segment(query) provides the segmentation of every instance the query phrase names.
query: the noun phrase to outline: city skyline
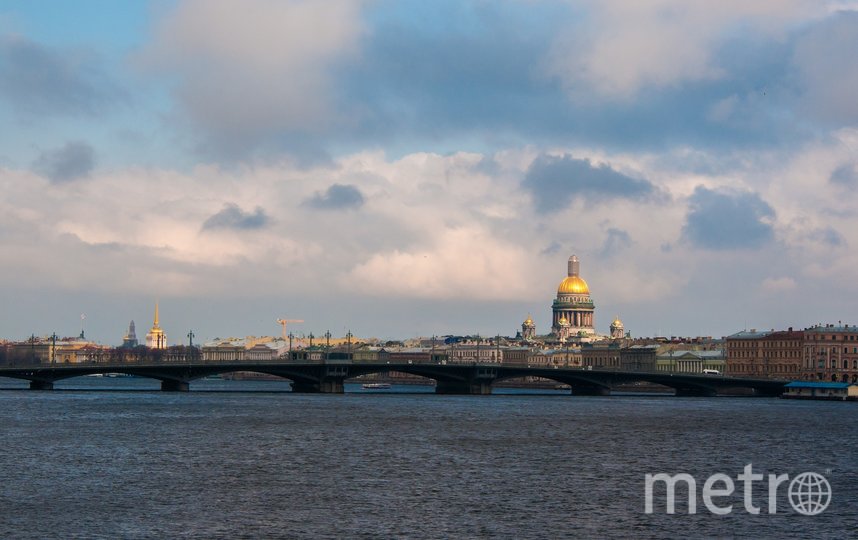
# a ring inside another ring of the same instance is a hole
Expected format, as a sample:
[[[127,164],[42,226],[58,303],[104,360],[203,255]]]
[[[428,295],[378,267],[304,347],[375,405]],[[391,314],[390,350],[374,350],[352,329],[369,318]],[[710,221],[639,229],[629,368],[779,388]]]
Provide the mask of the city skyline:
[[[0,338],[77,333],[84,312],[87,338],[118,345],[131,320],[148,329],[156,300],[170,345],[192,330],[203,340],[230,335],[279,335],[278,317],[305,319],[295,330],[389,338],[450,334],[513,335],[529,314],[541,335],[551,331],[551,303],[570,254],[578,255],[596,307],[594,330],[604,335],[616,315],[634,336],[727,336],[741,329],[801,328],[820,323],[857,323],[858,215],[849,197],[858,185],[858,62],[850,54],[858,45],[858,16],[854,2],[665,2],[657,10],[613,2],[394,3],[390,2],[150,2],[0,3],[0,170]]]

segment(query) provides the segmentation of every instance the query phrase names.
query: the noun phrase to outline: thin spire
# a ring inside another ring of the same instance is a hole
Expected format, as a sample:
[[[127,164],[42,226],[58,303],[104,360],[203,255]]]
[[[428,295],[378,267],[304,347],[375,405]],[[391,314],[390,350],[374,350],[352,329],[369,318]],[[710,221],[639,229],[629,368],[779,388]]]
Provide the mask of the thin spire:
[[[159,310],[158,301],[156,300],[155,310],[154,319],[154,328],[158,328],[159,326]]]

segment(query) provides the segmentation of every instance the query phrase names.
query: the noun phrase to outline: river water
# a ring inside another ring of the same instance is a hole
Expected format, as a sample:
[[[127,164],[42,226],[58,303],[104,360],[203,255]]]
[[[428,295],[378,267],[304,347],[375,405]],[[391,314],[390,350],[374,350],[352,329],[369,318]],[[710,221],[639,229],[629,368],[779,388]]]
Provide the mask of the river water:
[[[573,397],[564,393],[511,390],[492,396],[434,396],[428,387],[394,387],[394,391],[367,393],[352,385],[345,395],[291,395],[285,383],[253,381],[199,381],[189,393],[162,393],[146,379],[80,379],[60,383],[52,393],[13,389],[21,384],[0,379],[0,452],[0,538],[517,538],[830,537],[855,537],[858,520],[858,403],[800,402],[765,398],[682,398],[656,396]],[[786,482],[777,494],[777,514],[768,514],[766,482],[754,482],[751,501],[763,510],[756,516],[744,510],[742,484],[736,477],[749,463],[756,473],[797,475],[808,470],[824,475],[832,487],[830,507],[817,516],[802,516],[789,505]],[[678,490],[677,514],[665,513],[664,489],[656,489],[653,514],[644,513],[645,473],[689,473],[697,480],[697,514],[689,514],[686,491]],[[716,500],[721,507],[733,503],[732,512],[720,517],[707,511],[700,494],[705,479],[713,473],[725,473],[735,479],[736,493]]]

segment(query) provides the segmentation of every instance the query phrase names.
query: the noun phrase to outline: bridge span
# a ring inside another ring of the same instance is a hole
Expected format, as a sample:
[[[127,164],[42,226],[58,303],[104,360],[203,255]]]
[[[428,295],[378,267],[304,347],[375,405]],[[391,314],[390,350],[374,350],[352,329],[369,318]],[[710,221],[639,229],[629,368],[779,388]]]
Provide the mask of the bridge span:
[[[187,391],[193,381],[209,376],[235,372],[253,372],[281,377],[290,380],[293,392],[322,393],[343,393],[345,380],[365,375],[395,371],[429,378],[436,381],[436,394],[491,394],[493,383],[509,379],[524,377],[540,377],[570,386],[572,395],[610,395],[612,389],[619,385],[639,382],[659,384],[674,389],[677,396],[713,396],[726,391],[745,389],[759,396],[779,396],[788,380],[751,379],[709,375],[659,372],[627,371],[560,367],[549,368],[483,363],[458,364],[441,362],[421,363],[377,363],[346,360],[296,361],[283,358],[264,362],[219,362],[203,361],[197,357],[184,361],[156,362],[147,361],[110,363],[98,362],[74,364],[37,364],[0,367],[0,377],[28,380],[33,390],[51,390],[56,381],[86,375],[113,373],[127,374],[159,380],[163,391]]]

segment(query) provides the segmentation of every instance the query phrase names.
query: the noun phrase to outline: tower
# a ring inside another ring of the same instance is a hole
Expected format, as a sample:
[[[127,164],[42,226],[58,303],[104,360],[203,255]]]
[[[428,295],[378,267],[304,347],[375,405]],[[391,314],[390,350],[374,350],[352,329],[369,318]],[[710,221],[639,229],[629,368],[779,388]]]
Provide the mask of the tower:
[[[138,346],[138,341],[136,335],[135,324],[133,320],[131,320],[128,330],[127,334],[123,338],[122,348],[134,348]]]
[[[591,298],[588,285],[580,276],[580,260],[574,254],[567,261],[567,277],[558,285],[557,296],[552,305],[552,332],[556,338],[561,338],[561,320],[564,319],[568,325],[568,330],[562,330],[569,335],[595,335],[594,324],[594,315],[595,307]]]
[[[156,300],[153,326],[147,334],[146,337],[146,346],[153,349],[166,349],[167,347],[166,335],[159,325],[159,308],[158,303]]]

